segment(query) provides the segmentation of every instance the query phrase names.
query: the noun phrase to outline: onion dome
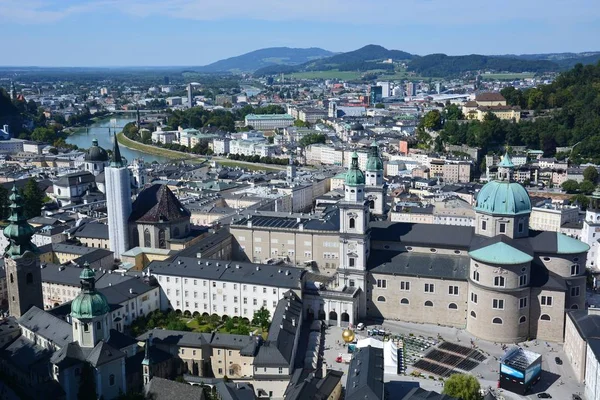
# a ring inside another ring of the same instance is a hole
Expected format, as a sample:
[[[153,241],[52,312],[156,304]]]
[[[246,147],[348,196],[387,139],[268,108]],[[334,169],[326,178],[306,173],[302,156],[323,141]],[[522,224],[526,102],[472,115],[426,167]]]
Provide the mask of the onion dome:
[[[526,189],[519,183],[511,181],[512,170],[514,166],[507,152],[502,161],[498,164],[499,170],[503,170],[500,180],[492,181],[483,186],[478,195],[475,206],[475,211],[489,214],[513,216],[523,214],[530,214],[532,209],[530,198]]]
[[[35,232],[34,228],[28,223],[26,218],[22,211],[23,200],[16,187],[13,184],[12,192],[9,198],[11,205],[9,206],[11,214],[8,220],[10,223],[3,231],[4,236],[10,241],[5,251],[5,257],[10,257],[14,259],[19,258],[24,255],[27,251],[34,253],[39,253],[38,248],[30,241]]]
[[[106,297],[95,289],[95,272],[89,268],[87,261],[80,275],[82,292],[71,302],[71,314],[72,318],[81,319],[90,319],[107,314],[110,310]]]
[[[98,145],[98,140],[93,138],[92,145],[88,150],[85,156],[85,161],[94,162],[104,162],[109,160],[109,157],[107,151]]]
[[[366,167],[366,171],[383,171],[383,161],[379,154],[379,149],[375,140],[371,145],[369,154]]]
[[[358,155],[355,151],[351,156],[352,158],[351,166],[346,175],[345,184],[349,186],[365,185],[365,177],[363,173],[358,166]]]

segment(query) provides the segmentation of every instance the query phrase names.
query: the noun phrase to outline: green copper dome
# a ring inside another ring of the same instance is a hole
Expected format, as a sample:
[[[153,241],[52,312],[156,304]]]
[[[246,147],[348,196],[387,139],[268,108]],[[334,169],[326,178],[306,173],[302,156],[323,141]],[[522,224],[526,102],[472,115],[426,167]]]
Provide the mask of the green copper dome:
[[[89,264],[86,263],[80,275],[82,288],[81,293],[71,302],[71,314],[72,318],[81,319],[90,319],[107,314],[110,310],[106,297],[95,289],[95,274],[93,270],[89,268]]]
[[[366,171],[383,171],[383,161],[379,154],[379,149],[377,143],[374,141],[371,145],[366,167]]]
[[[358,166],[358,155],[355,151],[352,156],[352,161],[351,166],[346,175],[345,184],[350,186],[365,185],[365,177],[363,173]]]
[[[8,219],[10,223],[3,231],[4,236],[9,240],[9,244],[5,250],[5,256],[10,257],[14,259],[22,257],[28,251],[32,253],[39,253],[38,248],[30,241],[35,232],[34,229],[28,222],[22,211],[23,200],[15,186],[13,186],[11,195],[9,198],[11,205],[9,206],[11,215]]]
[[[530,214],[532,208],[529,196],[525,188],[519,183],[507,181],[491,181],[482,187],[477,197],[475,207],[475,211],[491,214],[506,215]]]

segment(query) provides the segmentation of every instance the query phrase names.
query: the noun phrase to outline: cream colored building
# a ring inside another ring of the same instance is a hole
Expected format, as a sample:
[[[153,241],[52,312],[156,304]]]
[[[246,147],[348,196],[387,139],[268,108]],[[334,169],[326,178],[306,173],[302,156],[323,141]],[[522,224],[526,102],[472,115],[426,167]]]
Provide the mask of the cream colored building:
[[[579,219],[579,206],[563,205],[545,204],[539,207],[533,207],[532,210],[530,220],[530,228],[536,230],[545,231],[560,232],[563,225],[567,223],[577,223]]]

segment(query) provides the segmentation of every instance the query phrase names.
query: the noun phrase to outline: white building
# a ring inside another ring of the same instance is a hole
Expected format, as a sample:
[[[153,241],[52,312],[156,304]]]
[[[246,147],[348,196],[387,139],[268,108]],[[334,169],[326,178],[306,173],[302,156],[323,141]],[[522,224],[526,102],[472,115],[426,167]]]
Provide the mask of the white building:
[[[230,152],[230,145],[231,139],[227,138],[218,138],[213,140],[213,152],[216,154],[229,154]]]
[[[192,313],[204,313],[252,318],[254,312],[264,306],[273,315],[278,302],[288,290],[292,290],[300,297],[305,277],[305,271],[299,268],[285,267],[273,265],[259,265],[243,262],[208,260],[186,257],[179,257],[173,261],[153,261],[148,267],[148,271],[157,279],[162,291],[161,300],[161,310],[172,309]]]
[[[234,140],[229,143],[230,151],[231,154],[238,154],[242,155],[251,156],[257,155],[261,157],[269,157],[274,155],[276,147],[275,145],[271,145],[261,139],[257,140]]]
[[[131,197],[130,173],[125,162],[122,159],[117,141],[115,139],[112,157],[109,167],[105,168],[106,190],[106,200],[108,216],[109,235],[110,247],[113,252],[116,259],[120,259],[122,253],[129,250],[128,219],[131,213],[132,206]]]
[[[376,85],[381,87],[382,89],[382,98],[385,98],[390,96],[390,82],[377,82]]]
[[[530,220],[530,228],[536,230],[545,231],[560,232],[563,225],[567,223],[576,223],[579,219],[579,207],[568,205],[558,205],[550,203],[546,203],[539,207],[533,207],[532,210]]]
[[[245,117],[245,126],[251,126],[255,129],[273,130],[280,128],[284,128],[294,125],[294,117],[288,114],[264,114],[260,115],[250,114]]]

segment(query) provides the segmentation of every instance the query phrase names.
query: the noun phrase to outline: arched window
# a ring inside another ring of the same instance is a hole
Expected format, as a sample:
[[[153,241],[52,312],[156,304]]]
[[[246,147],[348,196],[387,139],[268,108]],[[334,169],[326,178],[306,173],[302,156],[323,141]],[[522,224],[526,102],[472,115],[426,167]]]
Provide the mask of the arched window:
[[[501,318],[500,318],[497,317],[493,319],[492,323],[495,324],[503,324],[503,322]]]
[[[457,304],[455,303],[449,303],[448,308],[451,309],[458,309]]]
[[[180,234],[180,231],[178,227],[175,227],[173,230],[173,237],[178,238]]]
[[[426,301],[424,304],[425,307],[433,307],[433,302],[430,301]]]
[[[540,318],[540,320],[549,321],[551,320],[550,316],[547,314],[542,314]]]
[[[407,305],[409,304],[409,300],[406,298],[402,298],[400,302],[400,304],[404,304]]]
[[[14,283],[14,278],[12,272],[10,275],[10,283]]]
[[[160,229],[158,234],[159,246],[160,249],[166,249],[166,244],[165,231],[164,229]]]
[[[132,247],[135,247],[140,246],[139,239],[139,233],[137,228],[136,226],[133,230],[132,235],[132,244],[131,242]]]
[[[148,228],[147,227],[144,231],[144,247],[152,247],[151,241],[151,237],[150,232]]]
[[[27,273],[26,276],[26,283],[28,284],[32,284],[33,282],[33,277],[32,273]]]
[[[471,317],[476,319],[477,317],[475,311],[471,311],[470,316],[471,314]]]
[[[578,275],[580,271],[580,267],[579,264],[574,264],[572,265],[571,266],[571,275]]]
[[[113,374],[112,373],[109,377],[109,384],[110,386],[114,386],[115,382],[115,375]]]
[[[349,228],[353,229],[354,227],[355,229],[355,220],[354,218],[350,218],[349,223]]]
[[[571,309],[578,309],[578,305],[576,304],[575,304],[571,306]]]
[[[520,324],[525,323],[527,319],[526,318],[525,316],[521,316],[519,320],[519,322]]]
[[[480,275],[478,271],[474,270],[476,271],[473,271],[473,280],[475,281],[479,281],[479,275]]]
[[[99,330],[101,329],[101,323],[99,320],[96,324],[96,329]]]
[[[375,205],[375,204],[374,200],[370,200],[369,203],[369,207],[370,209],[374,209]]]
[[[498,276],[494,277],[494,286],[500,287],[504,287],[505,285],[505,278],[501,276]]]
[[[379,296],[377,299],[378,302],[385,302],[386,300],[384,296]]]

